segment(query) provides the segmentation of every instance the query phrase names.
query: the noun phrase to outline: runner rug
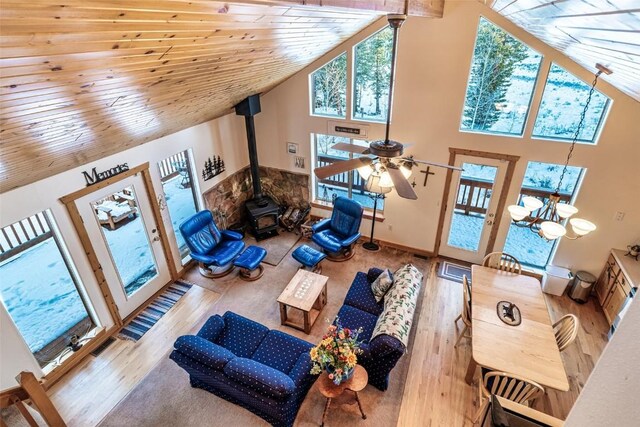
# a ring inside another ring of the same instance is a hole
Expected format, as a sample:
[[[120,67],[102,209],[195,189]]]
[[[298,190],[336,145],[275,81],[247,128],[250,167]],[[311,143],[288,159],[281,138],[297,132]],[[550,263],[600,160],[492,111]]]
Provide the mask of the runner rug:
[[[469,282],[471,282],[471,267],[445,260],[441,260],[439,264],[437,275],[439,277],[454,281],[462,284],[463,279],[463,275],[466,275]]]
[[[178,280],[171,285],[163,292],[159,295],[141,312],[128,323],[118,334],[118,338],[134,341],[138,341],[168,310],[172,308],[175,304],[193,285],[187,282]]]

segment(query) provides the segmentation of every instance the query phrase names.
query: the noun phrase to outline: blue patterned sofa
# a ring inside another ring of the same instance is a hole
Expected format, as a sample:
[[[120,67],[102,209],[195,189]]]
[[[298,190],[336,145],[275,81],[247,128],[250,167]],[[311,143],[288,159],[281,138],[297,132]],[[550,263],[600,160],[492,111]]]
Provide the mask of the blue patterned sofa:
[[[309,354],[312,344],[282,332],[269,329],[263,325],[231,312],[226,312],[223,316],[215,315],[209,318],[205,324],[195,336],[189,335],[179,337],[175,343],[170,358],[189,373],[192,387],[202,388],[218,396],[247,409],[276,426],[292,426],[304,398],[317,377],[309,373],[312,366]]]
[[[369,269],[368,273],[358,272],[355,277],[338,314],[342,325],[351,329],[363,328],[360,338],[363,342],[362,348],[363,352],[358,358],[358,362],[367,370],[370,384],[383,391],[388,388],[389,374],[401,357],[405,354],[417,299],[422,281],[422,274],[414,266],[408,265],[402,268],[412,267],[407,274],[395,273],[394,284],[383,300],[378,304],[371,289],[371,284],[382,273],[382,269],[374,268]]]

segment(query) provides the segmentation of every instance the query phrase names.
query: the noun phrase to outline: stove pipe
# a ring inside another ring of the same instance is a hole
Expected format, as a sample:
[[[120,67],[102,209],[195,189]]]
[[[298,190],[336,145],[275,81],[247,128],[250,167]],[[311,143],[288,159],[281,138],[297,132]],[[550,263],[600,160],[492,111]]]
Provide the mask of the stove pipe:
[[[248,97],[235,106],[236,115],[241,115],[245,117],[245,121],[247,136],[251,175],[254,194],[254,198],[260,206],[260,201],[263,197],[260,180],[259,170],[259,166],[257,150],[255,132],[254,116],[261,112],[259,95],[253,95]]]

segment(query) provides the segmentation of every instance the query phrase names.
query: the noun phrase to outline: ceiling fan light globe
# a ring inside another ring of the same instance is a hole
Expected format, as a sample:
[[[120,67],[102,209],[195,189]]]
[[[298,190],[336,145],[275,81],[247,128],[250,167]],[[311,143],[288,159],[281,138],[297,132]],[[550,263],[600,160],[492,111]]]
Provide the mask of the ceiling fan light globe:
[[[407,179],[412,175],[412,171],[411,168],[403,164],[399,168],[405,178],[406,179]]]
[[[363,166],[357,169],[358,172],[364,181],[368,181],[367,180],[372,173],[373,169],[371,165],[366,165],[368,166]]]
[[[590,221],[579,218],[573,218],[569,220],[572,227],[573,232],[577,235],[582,236],[586,235],[593,231],[598,227]]]
[[[379,184],[381,187],[385,187],[392,188],[393,186],[393,182],[388,172],[386,170],[381,173],[381,175]]]
[[[578,209],[571,205],[566,203],[557,203],[555,207],[556,208],[556,212],[560,218],[564,219],[567,218],[571,217],[573,215],[578,212]]]
[[[530,212],[539,209],[544,205],[542,201],[534,197],[528,196],[524,196],[526,197],[522,197],[522,202],[525,208]]]
[[[544,237],[549,240],[554,240],[560,238],[566,234],[566,228],[562,225],[558,223],[550,221],[543,221],[540,226],[541,231]]]
[[[530,214],[529,210],[522,206],[516,205],[510,205],[508,208],[510,215],[513,220],[518,221],[522,220]]]
[[[392,186],[385,186],[381,185],[382,173],[378,172],[373,172],[369,177],[365,183],[365,190],[372,193],[379,194],[384,194],[388,193],[392,191]]]

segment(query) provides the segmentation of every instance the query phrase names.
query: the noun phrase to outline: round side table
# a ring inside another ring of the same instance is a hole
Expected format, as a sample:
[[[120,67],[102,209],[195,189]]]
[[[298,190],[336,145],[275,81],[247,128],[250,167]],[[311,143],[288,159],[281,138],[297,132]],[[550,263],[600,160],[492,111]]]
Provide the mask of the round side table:
[[[364,389],[368,382],[368,375],[365,369],[361,365],[356,365],[353,375],[350,379],[337,385],[330,380],[326,372],[322,374],[318,380],[319,389],[322,395],[327,398],[327,400],[323,414],[321,426],[324,426],[325,421],[332,399],[339,396],[346,390],[352,391],[363,419],[367,418],[363,410],[358,394],[358,392]]]

